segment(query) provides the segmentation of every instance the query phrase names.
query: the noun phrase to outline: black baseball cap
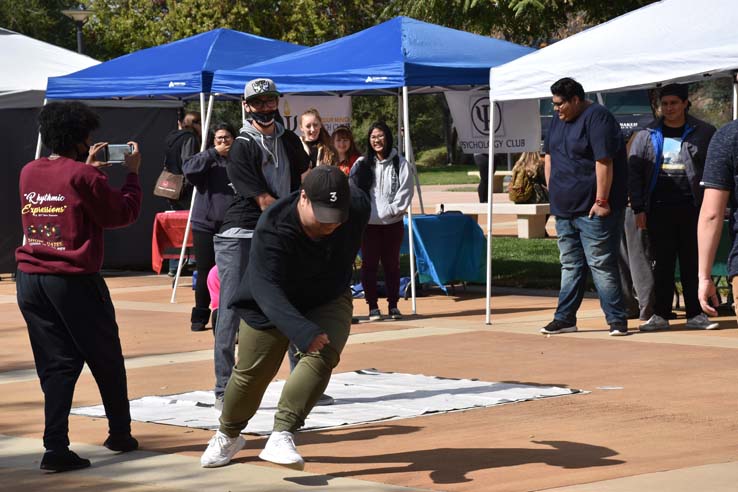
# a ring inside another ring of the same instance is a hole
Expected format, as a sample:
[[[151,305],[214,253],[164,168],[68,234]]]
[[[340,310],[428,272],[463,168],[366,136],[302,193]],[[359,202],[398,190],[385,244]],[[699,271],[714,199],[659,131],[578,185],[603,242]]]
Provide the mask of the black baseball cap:
[[[333,224],[346,222],[349,216],[350,202],[350,191],[348,179],[344,172],[335,166],[324,165],[317,167],[310,171],[303,181],[302,187],[311,203],[314,215],[319,222]]]

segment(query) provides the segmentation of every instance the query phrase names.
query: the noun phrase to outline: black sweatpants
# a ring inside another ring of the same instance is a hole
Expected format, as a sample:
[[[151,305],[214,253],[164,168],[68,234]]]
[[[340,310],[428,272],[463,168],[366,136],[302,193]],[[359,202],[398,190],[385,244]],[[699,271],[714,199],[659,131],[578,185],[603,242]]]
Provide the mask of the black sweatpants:
[[[683,205],[674,205],[670,206],[653,204],[647,218],[647,225],[654,265],[655,300],[653,312],[667,320],[671,312],[674,293],[674,284],[676,260],[679,259],[680,275],[687,318],[694,317],[702,312],[698,299],[698,259],[697,226],[699,209],[692,204],[688,203]]]
[[[195,289],[195,307],[202,309],[209,309],[211,300],[209,290],[207,284],[207,280],[210,270],[215,264],[215,256],[213,240],[213,234],[208,232],[193,230],[193,243],[195,255],[197,272],[197,279]],[[202,320],[207,322],[207,319]]]
[[[45,415],[44,448],[52,450],[66,449],[69,445],[68,432],[68,421],[75,385],[84,364],[88,365],[100,391],[108,420],[110,434],[126,434],[130,432],[130,416],[125,368],[114,310],[106,284],[100,274],[74,275],[52,275],[30,274],[18,271],[16,279],[18,305],[26,321],[38,375],[44,395]]]

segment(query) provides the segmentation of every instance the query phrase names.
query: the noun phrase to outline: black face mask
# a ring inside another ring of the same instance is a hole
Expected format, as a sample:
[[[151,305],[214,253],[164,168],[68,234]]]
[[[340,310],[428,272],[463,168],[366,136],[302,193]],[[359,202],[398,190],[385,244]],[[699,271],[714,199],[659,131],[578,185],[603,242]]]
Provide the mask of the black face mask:
[[[262,126],[266,127],[270,126],[274,123],[276,115],[276,110],[271,111],[263,112],[252,112],[251,115],[254,120]]]

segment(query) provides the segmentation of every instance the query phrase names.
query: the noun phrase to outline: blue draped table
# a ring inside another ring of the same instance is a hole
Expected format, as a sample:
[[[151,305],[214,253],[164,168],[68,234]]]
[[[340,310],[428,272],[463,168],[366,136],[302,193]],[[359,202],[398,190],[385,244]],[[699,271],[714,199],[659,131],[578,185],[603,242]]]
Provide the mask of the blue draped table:
[[[486,239],[480,226],[469,217],[460,213],[449,212],[437,215],[413,215],[414,247],[417,271],[420,283],[434,283],[446,292],[445,286],[453,281],[485,282],[485,271],[484,258],[486,250]],[[408,221],[407,215],[404,219],[405,232],[400,254],[409,254]]]

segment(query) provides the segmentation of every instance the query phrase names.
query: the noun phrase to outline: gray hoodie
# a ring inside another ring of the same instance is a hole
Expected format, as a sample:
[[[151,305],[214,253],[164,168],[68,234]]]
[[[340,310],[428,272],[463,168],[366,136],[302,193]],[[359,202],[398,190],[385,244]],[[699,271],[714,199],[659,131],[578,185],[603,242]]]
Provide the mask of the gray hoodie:
[[[289,159],[284,146],[280,137],[284,134],[285,130],[281,123],[275,122],[275,131],[273,135],[264,135],[248,122],[241,128],[241,132],[245,133],[252,137],[258,144],[263,156],[262,163],[262,171],[267,182],[270,188],[275,192],[277,197],[284,197],[290,194],[290,174]]]
[[[397,154],[397,150],[393,149],[387,159],[381,160],[375,157],[374,181],[370,190],[371,212],[369,224],[375,225],[392,224],[402,220],[406,210],[410,207],[414,193],[414,178],[408,162],[404,157],[399,156],[399,176],[396,175],[392,160]]]

